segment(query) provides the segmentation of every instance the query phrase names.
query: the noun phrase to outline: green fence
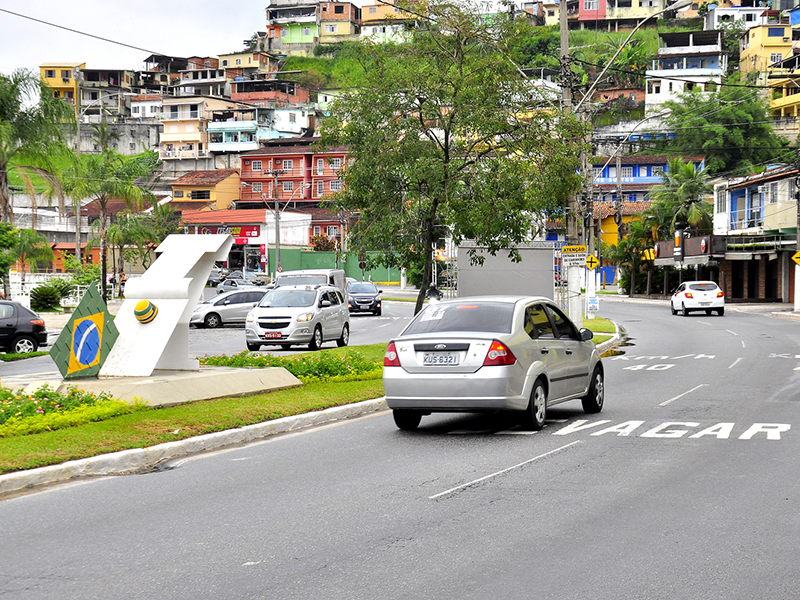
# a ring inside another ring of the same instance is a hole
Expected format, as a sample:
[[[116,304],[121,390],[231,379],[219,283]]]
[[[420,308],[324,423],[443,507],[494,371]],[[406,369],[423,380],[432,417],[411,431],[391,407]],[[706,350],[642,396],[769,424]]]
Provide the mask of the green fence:
[[[349,252],[344,261],[340,254],[337,267],[337,252],[316,251],[297,248],[287,248],[281,247],[281,264],[283,272],[288,271],[312,269],[326,269],[341,268],[345,270],[347,276],[360,280],[365,280],[369,279],[376,282],[400,282],[400,269],[380,267],[363,271],[359,267],[359,263],[357,253]],[[269,255],[270,271],[276,265],[274,248],[269,248]]]

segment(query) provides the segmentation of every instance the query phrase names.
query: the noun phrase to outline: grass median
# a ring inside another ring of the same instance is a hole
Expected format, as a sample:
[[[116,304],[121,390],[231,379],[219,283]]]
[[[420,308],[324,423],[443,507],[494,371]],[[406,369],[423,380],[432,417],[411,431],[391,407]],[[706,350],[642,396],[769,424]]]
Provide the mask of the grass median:
[[[382,397],[383,391],[380,369],[386,344],[375,344],[353,348],[329,349],[284,358],[304,363],[304,373],[309,373],[302,387],[243,397],[226,398],[141,410],[98,421],[87,422],[51,431],[0,437],[0,474],[40,467],[127,449],[146,447],[285,417]],[[307,363],[329,363],[331,355],[345,357],[349,354],[360,366],[359,372],[351,375],[330,375],[330,369],[318,369],[322,377],[314,376]],[[594,331],[614,331],[614,325],[604,319],[585,320],[584,325]],[[254,355],[243,353],[230,358],[241,362]],[[376,367],[374,371],[369,370],[370,363]],[[600,343],[599,334],[594,341]]]

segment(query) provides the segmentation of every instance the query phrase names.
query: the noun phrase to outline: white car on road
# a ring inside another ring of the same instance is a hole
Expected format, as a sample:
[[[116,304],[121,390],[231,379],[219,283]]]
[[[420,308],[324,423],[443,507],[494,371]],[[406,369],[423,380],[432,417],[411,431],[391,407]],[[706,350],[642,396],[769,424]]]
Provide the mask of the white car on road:
[[[676,315],[680,310],[685,317],[692,311],[704,311],[708,315],[714,312],[723,317],[725,300],[724,293],[714,281],[689,281],[681,283],[671,298],[671,314]]]

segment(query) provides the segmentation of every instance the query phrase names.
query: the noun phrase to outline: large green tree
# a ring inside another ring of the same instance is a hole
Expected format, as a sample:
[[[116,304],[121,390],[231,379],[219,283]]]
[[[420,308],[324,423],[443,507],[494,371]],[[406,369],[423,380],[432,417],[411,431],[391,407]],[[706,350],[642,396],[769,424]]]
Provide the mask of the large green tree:
[[[546,214],[556,218],[564,217],[567,197],[579,187],[578,169],[583,137],[582,125],[560,111],[558,99],[540,96],[511,58],[517,42],[515,23],[504,21],[490,25],[450,4],[428,4],[431,20],[426,28],[414,30],[407,45],[380,45],[364,42],[349,47],[360,68],[358,84],[331,106],[331,116],[323,122],[323,147],[345,146],[352,161],[343,171],[345,187],[334,202],[340,209],[357,212],[361,216],[349,236],[354,250],[380,250],[380,256],[404,266],[419,262],[424,270],[416,310],[422,307],[425,289],[431,283],[434,249],[445,231],[458,243],[469,238],[492,254],[529,239],[533,215]]]
[[[31,173],[35,173],[57,186],[58,182],[52,175],[50,160],[53,154],[64,149],[63,124],[74,121],[74,115],[69,105],[53,96],[53,92],[34,72],[18,70],[10,75],[0,74],[0,221],[13,222],[13,215],[9,191],[9,170],[16,169],[28,182]]]
[[[666,120],[666,128],[676,133],[675,139],[666,142],[666,151],[684,154],[705,155],[707,168],[710,174],[725,173],[729,175],[747,174],[754,168],[771,160],[792,158],[789,143],[774,133],[769,117],[767,101],[760,96],[759,90],[748,87],[725,86],[712,93],[704,93],[698,86],[680,96],[678,101],[667,101],[664,106],[672,111]],[[739,79],[732,76],[730,83],[737,84]]]
[[[63,184],[66,191],[77,200],[88,199],[96,201],[99,207],[99,228],[101,263],[101,282],[103,299],[107,301],[107,250],[108,204],[112,199],[124,201],[130,210],[140,211],[144,201],[154,198],[151,192],[137,184],[137,180],[148,176],[158,164],[157,154],[151,151],[132,157],[124,157],[114,150],[106,149],[98,154],[84,155],[74,162],[72,166],[63,176]]]

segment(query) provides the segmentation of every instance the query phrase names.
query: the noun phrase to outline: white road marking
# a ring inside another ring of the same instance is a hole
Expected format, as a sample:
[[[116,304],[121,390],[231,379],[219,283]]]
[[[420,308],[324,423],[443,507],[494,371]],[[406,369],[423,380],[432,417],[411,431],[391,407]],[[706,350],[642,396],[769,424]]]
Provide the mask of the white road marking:
[[[744,358],[740,357],[739,357],[727,368],[731,369],[732,368]]]
[[[702,387],[709,385],[710,384],[701,384],[689,390],[658,405],[659,406],[665,406],[674,401]]]
[[[496,472],[450,489],[429,497],[429,499],[435,499],[447,495],[489,479],[526,465],[535,461],[566,449],[578,443],[583,443],[579,440],[575,441],[535,457],[513,466]]]
[[[738,337],[738,334],[735,332],[731,330],[724,330],[731,334]]]
[[[743,340],[741,340],[742,346],[743,348],[747,347],[745,345],[745,341]]]

